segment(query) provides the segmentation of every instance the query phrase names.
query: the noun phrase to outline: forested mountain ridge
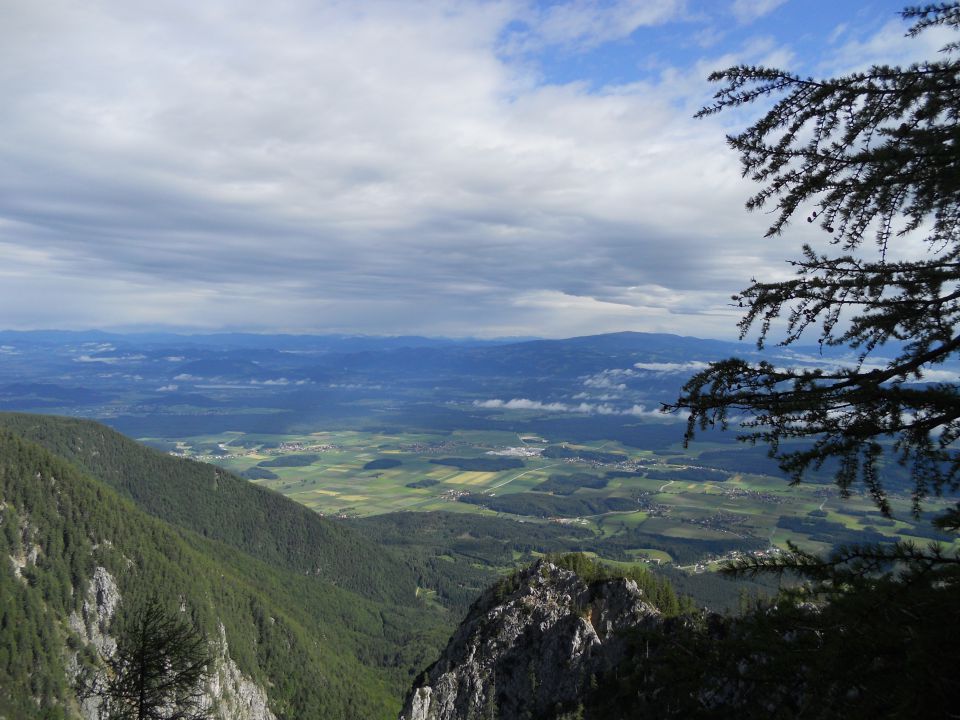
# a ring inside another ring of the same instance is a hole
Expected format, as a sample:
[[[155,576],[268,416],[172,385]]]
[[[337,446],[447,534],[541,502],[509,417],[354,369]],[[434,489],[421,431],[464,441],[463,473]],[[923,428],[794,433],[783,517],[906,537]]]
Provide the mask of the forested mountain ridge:
[[[61,417],[3,412],[0,416],[0,428],[37,443],[108,485],[148,513],[174,525],[224,543],[261,560],[297,572],[313,574],[371,598],[408,606],[414,602],[417,585],[415,573],[399,558],[364,538],[362,534],[328,520],[286,497],[257,486],[212,465],[174,457],[146,447],[96,422]]]
[[[188,615],[216,648],[216,682],[208,692],[209,703],[218,703],[219,718],[324,718],[391,717],[396,711],[401,691],[413,673],[427,662],[450,627],[441,608],[422,608],[412,597],[404,604],[366,598],[327,579],[251,553],[149,515],[114,490],[38,444],[16,435],[10,428],[31,418],[4,418],[11,424],[0,431],[0,554],[8,559],[0,570],[0,716],[17,719],[94,717],[88,705],[83,716],[75,685],[77,668],[97,663],[98,643],[112,631],[111,615],[152,596]],[[68,445],[99,431],[109,440],[109,431],[92,424],[34,418],[31,432]],[[126,448],[124,442],[103,442],[90,455],[105,470],[113,467],[104,450]],[[194,464],[210,488],[225,481],[212,467]],[[361,574],[377,567],[375,559],[365,568],[359,555],[353,559]],[[360,542],[339,547],[364,548]]]

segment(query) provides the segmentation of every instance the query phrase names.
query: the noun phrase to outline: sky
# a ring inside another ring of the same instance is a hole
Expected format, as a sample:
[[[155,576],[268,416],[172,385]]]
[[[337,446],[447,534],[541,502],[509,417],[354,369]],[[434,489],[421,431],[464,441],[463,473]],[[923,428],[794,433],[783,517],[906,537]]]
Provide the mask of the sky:
[[[880,62],[903,63],[934,56],[947,39],[933,32],[907,40],[898,2],[881,0],[628,0],[386,2],[298,0],[88,0],[4,0],[0,13],[0,328],[216,331],[562,337],[627,330],[734,339],[739,315],[729,298],[753,278],[780,279],[803,242],[826,243],[817,227],[795,222],[781,237],[763,237],[771,217],[742,209],[753,189],[723,139],[759,116],[762,106],[695,120],[693,114],[712,97],[709,72],[738,63],[777,65],[805,75],[828,76]]]

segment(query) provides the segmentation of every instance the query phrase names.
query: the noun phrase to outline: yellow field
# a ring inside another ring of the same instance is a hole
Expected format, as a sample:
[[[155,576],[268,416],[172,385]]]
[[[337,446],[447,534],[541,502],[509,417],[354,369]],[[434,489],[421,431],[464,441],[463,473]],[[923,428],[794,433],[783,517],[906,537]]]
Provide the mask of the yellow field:
[[[515,433],[458,431],[452,435],[388,434],[346,431],[313,433],[309,436],[263,436],[264,448],[236,442],[236,433],[178,441],[177,447],[186,450],[215,442],[227,445],[228,455],[215,461],[237,474],[253,470],[261,460],[311,452],[318,456],[310,466],[265,466],[278,477],[253,479],[258,485],[282,492],[318,512],[355,517],[398,511],[436,510],[484,515],[500,514],[484,503],[457,502],[465,494],[501,501],[509,494],[532,493],[546,504],[566,502],[538,487],[554,474],[565,476],[578,471],[599,477],[609,472],[605,467],[547,457],[526,457],[521,468],[506,468],[498,472],[463,470],[445,460],[487,458],[488,449],[514,447],[518,441]],[[677,476],[675,480],[638,475],[614,475],[602,490],[578,489],[574,498],[625,498],[641,494],[650,502],[668,507],[666,514],[619,510],[587,516],[588,520],[564,517],[570,524],[586,524],[605,538],[628,532],[637,535],[635,555],[640,557],[644,536],[708,541],[733,539],[742,532],[780,545],[788,539],[804,541],[804,548],[820,551],[827,546],[778,527],[780,516],[807,516],[818,510],[816,521],[843,525],[852,533],[874,524],[878,517],[866,497],[857,496],[846,502],[857,514],[847,513],[833,489],[811,484],[800,488],[788,487],[781,478],[735,472],[724,482],[697,482]],[[916,524],[908,521],[909,499],[897,498],[897,512],[905,521],[879,524],[882,533],[895,540],[897,531],[909,532]],[[617,446],[616,450],[661,472],[675,468],[646,452]],[[388,456],[397,462],[386,467],[365,468],[369,462]],[[667,561],[666,552],[646,549],[641,554]],[[528,522],[547,522],[543,517],[517,516]],[[302,449],[278,446],[280,442],[300,445]],[[598,446],[585,445],[589,450],[603,450],[609,443]],[[324,450],[311,450],[312,443],[324,443]],[[698,465],[691,453],[690,464]]]
[[[494,472],[472,472],[468,471],[459,473],[452,477],[445,480],[446,483],[457,485],[468,485],[472,486],[481,485],[485,485],[491,482],[499,474]]]

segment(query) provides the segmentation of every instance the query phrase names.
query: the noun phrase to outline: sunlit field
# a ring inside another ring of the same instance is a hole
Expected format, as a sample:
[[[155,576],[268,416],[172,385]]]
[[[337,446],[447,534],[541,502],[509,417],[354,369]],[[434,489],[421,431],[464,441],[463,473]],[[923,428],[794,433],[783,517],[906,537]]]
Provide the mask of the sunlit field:
[[[853,534],[871,534],[877,540],[903,538],[924,542],[928,539],[911,516],[908,497],[894,496],[894,519],[883,518],[866,496],[841,499],[833,484],[789,485],[783,477],[710,468],[698,456],[712,447],[708,444],[656,453],[609,442],[551,445],[574,457],[547,457],[541,454],[550,446],[543,438],[492,431],[456,431],[446,434],[325,431],[301,435],[248,434],[236,432],[181,438],[176,441],[177,453],[217,464],[256,483],[282,493],[323,515],[348,518],[404,511],[441,511],[505,517],[529,522],[568,524],[588,528],[602,539],[631,538],[625,552],[638,560],[669,562],[671,541],[709,541],[727,549],[716,556],[725,557],[741,544],[745,550],[785,548],[789,539],[810,550],[824,551]],[[645,547],[644,537],[656,540]]]

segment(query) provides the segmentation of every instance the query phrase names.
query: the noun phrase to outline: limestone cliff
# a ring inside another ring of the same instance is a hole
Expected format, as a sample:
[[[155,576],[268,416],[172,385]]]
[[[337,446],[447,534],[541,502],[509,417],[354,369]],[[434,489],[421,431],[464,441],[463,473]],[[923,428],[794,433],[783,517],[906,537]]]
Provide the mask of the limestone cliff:
[[[407,698],[399,720],[656,720],[810,718],[815,720],[955,717],[960,690],[955,664],[943,660],[958,656],[957,571],[953,561],[939,573],[927,567],[902,579],[846,574],[852,588],[816,603],[795,591],[734,618],[705,611],[665,617],[648,604],[635,584],[625,579],[587,582],[571,572],[544,561],[494,586],[476,603],[436,663],[420,676]],[[589,564],[559,559],[565,566],[583,568],[587,577],[609,577],[609,573],[591,571]]]
[[[270,710],[266,693],[241,672],[230,655],[225,629],[221,623],[219,627],[219,637],[214,643],[213,663],[203,693],[203,707],[215,720],[277,720]],[[108,633],[113,618],[123,600],[116,581],[108,570],[97,566],[91,579],[80,610],[69,614],[69,626],[96,656],[109,656],[116,651],[116,640]],[[105,716],[100,699],[95,697],[78,697],[81,717],[85,720],[100,720]],[[80,670],[77,653],[73,652],[68,659],[67,672],[73,685]]]
[[[592,678],[617,664],[625,650],[622,631],[661,623],[660,613],[645,601],[635,582],[622,579],[587,583],[574,573],[542,561],[487,591],[476,603],[436,663],[420,677],[405,701],[400,720],[464,720],[489,717],[510,720],[525,718],[556,718],[575,708]]]

